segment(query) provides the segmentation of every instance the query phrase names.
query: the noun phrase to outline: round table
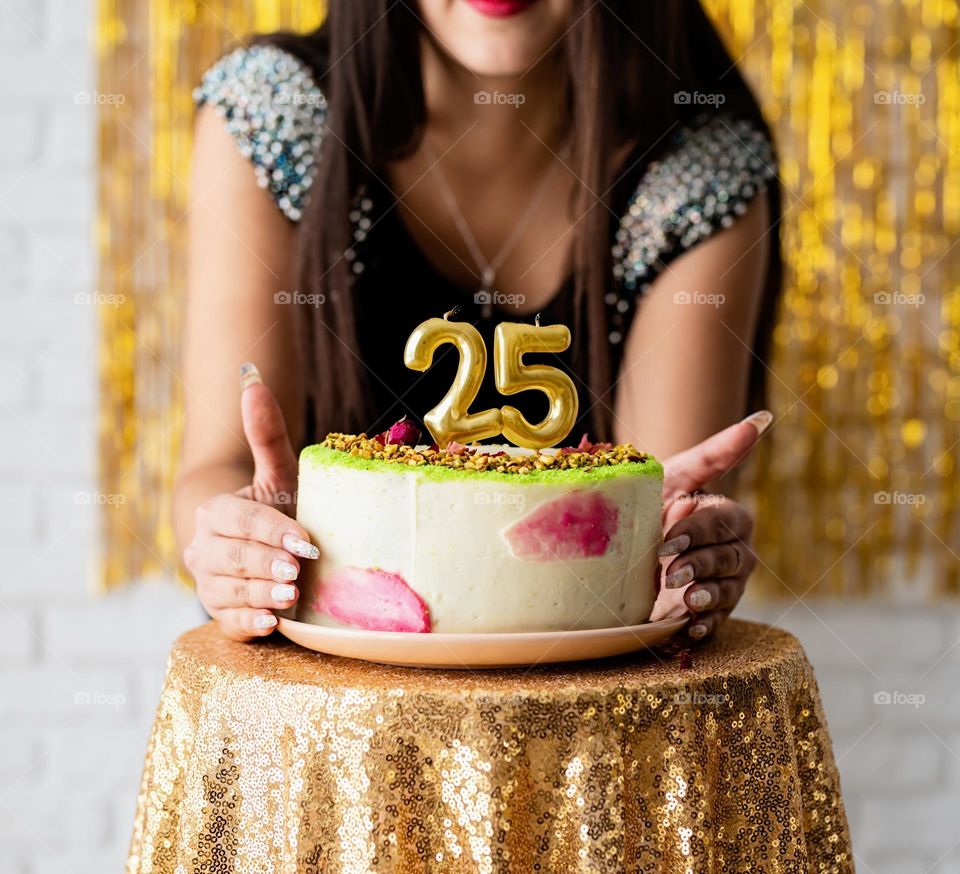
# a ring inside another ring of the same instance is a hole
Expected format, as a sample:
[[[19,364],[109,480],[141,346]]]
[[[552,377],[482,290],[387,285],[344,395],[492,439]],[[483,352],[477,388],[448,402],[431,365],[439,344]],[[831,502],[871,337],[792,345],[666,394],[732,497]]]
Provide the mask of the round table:
[[[685,656],[648,652],[596,662],[496,671],[425,670],[384,666],[312,653],[280,638],[250,645],[227,641],[211,623],[183,635],[174,645],[146,757],[127,872],[274,872],[339,874],[367,872],[798,872],[853,872],[853,857],[831,745],[812,669],[795,637],[771,627],[731,619],[712,640]]]

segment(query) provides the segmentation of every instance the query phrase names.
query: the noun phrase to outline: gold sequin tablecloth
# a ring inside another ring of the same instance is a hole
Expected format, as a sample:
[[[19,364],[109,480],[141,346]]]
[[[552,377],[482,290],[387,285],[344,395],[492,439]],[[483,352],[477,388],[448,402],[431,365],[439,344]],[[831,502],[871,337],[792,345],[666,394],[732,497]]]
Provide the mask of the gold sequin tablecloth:
[[[686,664],[674,656],[643,654],[592,663],[482,672],[394,668],[308,652],[281,639],[255,644],[233,644],[209,624],[183,635],[174,646],[147,753],[127,874],[237,871],[261,874],[359,874],[363,872],[772,872],[853,872],[852,853],[831,745],[812,670],[797,639],[776,628],[732,620]]]

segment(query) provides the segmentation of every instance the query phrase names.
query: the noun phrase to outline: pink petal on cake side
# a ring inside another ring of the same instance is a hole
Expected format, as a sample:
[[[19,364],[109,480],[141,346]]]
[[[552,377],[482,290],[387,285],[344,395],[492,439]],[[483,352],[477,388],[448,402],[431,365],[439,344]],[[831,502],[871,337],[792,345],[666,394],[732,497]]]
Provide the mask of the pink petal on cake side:
[[[503,533],[513,555],[522,559],[534,561],[567,560],[600,557],[606,553],[618,529],[619,511],[615,504],[596,491],[579,491],[542,504]]]
[[[324,613],[348,625],[372,631],[428,632],[432,629],[428,606],[400,575],[376,568],[341,567],[330,572],[322,579],[313,607],[317,612]]]

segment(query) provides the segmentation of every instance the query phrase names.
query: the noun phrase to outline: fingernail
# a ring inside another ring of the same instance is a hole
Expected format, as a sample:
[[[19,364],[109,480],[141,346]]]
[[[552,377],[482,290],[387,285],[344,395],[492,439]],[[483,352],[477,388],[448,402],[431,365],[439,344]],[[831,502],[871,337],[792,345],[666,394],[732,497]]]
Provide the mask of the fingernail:
[[[745,418],[743,421],[752,425],[756,428],[759,437],[769,428],[774,418],[773,413],[767,410],[762,410],[754,413]]]
[[[663,543],[659,549],[660,557],[680,554],[690,546],[691,540],[689,535],[682,534]]]
[[[271,572],[275,579],[282,580],[293,580],[297,579],[298,573],[297,567],[291,563],[280,559],[274,559],[271,564]]]
[[[254,619],[254,624],[257,629],[266,629],[271,628],[277,625],[277,617],[271,614],[266,615],[259,615]]]
[[[692,607],[701,609],[709,605],[712,599],[710,591],[703,589],[699,589],[690,593],[687,597],[687,603]]]
[[[246,362],[240,366],[241,391],[254,384],[262,383],[262,378],[256,366],[251,362]]]
[[[317,559],[320,555],[319,549],[302,538],[294,534],[286,534],[282,539],[282,543],[283,547],[295,555],[301,557],[309,559]]]
[[[296,588],[288,584],[280,584],[274,586],[271,590],[271,599],[277,602],[285,602],[293,600],[296,595]]]
[[[667,575],[665,579],[665,586],[668,588],[677,588],[685,585],[691,582],[694,577],[694,568],[691,564],[686,564],[677,570]]]
[[[688,629],[688,635],[694,639],[702,639],[707,633],[707,627],[702,624],[695,624]]]

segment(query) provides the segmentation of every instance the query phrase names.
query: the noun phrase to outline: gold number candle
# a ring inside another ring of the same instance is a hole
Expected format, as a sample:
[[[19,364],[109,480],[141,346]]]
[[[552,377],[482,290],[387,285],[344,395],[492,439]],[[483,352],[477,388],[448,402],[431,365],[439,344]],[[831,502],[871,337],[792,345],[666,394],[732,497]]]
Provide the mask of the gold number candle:
[[[431,367],[436,350],[443,344],[450,343],[456,347],[460,356],[459,366],[453,383],[441,402],[424,416],[424,423],[439,446],[446,446],[453,440],[466,443],[498,435],[501,431],[501,415],[498,409],[490,409],[474,413],[468,412],[470,404],[475,400],[481,386],[487,358],[485,345],[479,333],[471,324],[449,321],[452,311],[442,317],[429,319],[417,326],[406,342],[404,360],[407,367],[421,372]]]
[[[508,395],[527,390],[538,390],[547,395],[550,403],[549,412],[542,422],[532,426],[513,406],[505,406],[500,410],[503,435],[516,445],[534,449],[539,449],[556,445],[566,437],[574,426],[578,411],[578,398],[575,386],[569,376],[557,368],[546,365],[528,365],[523,362],[523,354],[530,352],[561,352],[568,348],[571,338],[569,329],[564,325],[539,326],[539,318],[536,325],[517,323],[502,323],[497,326],[494,339],[494,362],[496,386],[501,394]]]

